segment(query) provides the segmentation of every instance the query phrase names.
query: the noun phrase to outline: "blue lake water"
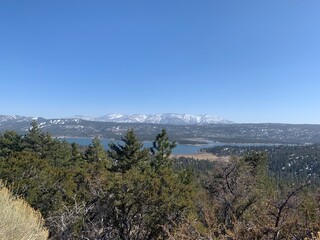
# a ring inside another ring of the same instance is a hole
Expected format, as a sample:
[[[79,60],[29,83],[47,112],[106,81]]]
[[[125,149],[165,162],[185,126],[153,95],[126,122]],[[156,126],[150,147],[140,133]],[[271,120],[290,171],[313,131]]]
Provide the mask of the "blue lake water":
[[[209,143],[211,144],[196,145],[182,144],[178,144],[173,150],[173,154],[194,154],[199,152],[201,148],[217,146],[223,145],[225,144],[219,143]],[[92,139],[90,138],[63,138],[60,140],[64,140],[70,143],[74,142],[80,145],[87,146],[92,143]],[[105,148],[108,149],[108,146],[111,141],[112,140],[106,139],[101,139],[102,143]],[[144,141],[143,143],[145,147],[149,148],[153,145],[151,141]],[[113,141],[116,143],[121,143],[121,141]]]
[[[173,154],[195,154],[200,152],[200,149],[209,147],[222,146],[229,145],[244,146],[248,146],[269,145],[278,145],[276,144],[271,144],[251,143],[227,143],[211,142],[207,144],[196,145],[186,144],[177,144],[177,145],[173,150]],[[92,139],[90,138],[61,138],[61,140],[64,140],[70,143],[74,142],[80,145],[87,146],[92,143]],[[101,139],[102,143],[105,148],[108,149],[109,142],[113,142],[109,139]],[[151,141],[144,141],[143,143],[146,148],[152,147],[152,145],[153,145]],[[112,141],[116,143],[121,143],[121,141]]]

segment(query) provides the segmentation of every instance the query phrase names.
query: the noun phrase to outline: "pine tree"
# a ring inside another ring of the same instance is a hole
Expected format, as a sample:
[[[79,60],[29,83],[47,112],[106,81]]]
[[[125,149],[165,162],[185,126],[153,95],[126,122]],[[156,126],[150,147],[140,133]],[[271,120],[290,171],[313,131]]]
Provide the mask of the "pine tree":
[[[105,150],[99,138],[95,137],[92,141],[93,142],[89,145],[84,154],[85,159],[90,162],[96,162],[104,160],[107,160],[107,155]]]
[[[79,148],[79,144],[73,142],[72,144],[71,142],[71,160],[76,162],[76,161],[81,159],[82,155]]]
[[[175,141],[171,142],[170,141],[165,129],[162,129],[161,133],[160,133],[156,136],[156,140],[153,143],[153,147],[151,148],[151,152],[153,156],[151,163],[152,168],[156,170],[160,168],[162,166],[170,166],[172,163],[170,156],[172,153],[172,149],[176,147],[176,143]]]
[[[122,138],[123,144],[119,144],[111,143],[109,146],[110,150],[108,152],[109,156],[113,161],[113,165],[110,171],[120,172],[124,173],[130,169],[134,166],[145,163],[149,157],[149,153],[148,149],[144,149],[142,144],[137,138],[133,130],[131,129],[127,131],[126,135]]]
[[[35,121],[32,121],[28,134],[26,134],[24,138],[24,142],[26,149],[32,150],[33,151],[40,155],[42,154],[43,150],[43,138],[45,137],[40,128],[39,127],[38,123],[34,120]]]

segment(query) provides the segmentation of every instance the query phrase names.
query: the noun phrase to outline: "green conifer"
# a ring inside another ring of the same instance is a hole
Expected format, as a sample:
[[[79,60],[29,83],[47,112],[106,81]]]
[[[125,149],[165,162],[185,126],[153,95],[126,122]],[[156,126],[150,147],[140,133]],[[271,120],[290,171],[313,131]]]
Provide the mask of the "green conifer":
[[[170,156],[172,153],[172,149],[176,147],[176,143],[175,141],[171,142],[170,141],[165,129],[162,129],[161,133],[160,133],[156,136],[156,140],[153,143],[153,147],[151,148],[151,152],[153,156],[153,160],[152,158],[151,163],[152,168],[156,170],[160,168],[162,166],[170,166],[172,163]]]
[[[90,162],[96,162],[104,160],[107,160],[107,155],[105,150],[102,144],[100,139],[97,137],[96,137],[91,141],[93,142],[89,145],[84,154],[85,159]]]
[[[111,143],[109,146],[110,150],[108,152],[109,156],[113,161],[113,165],[110,171],[120,172],[124,173],[130,169],[134,166],[147,162],[149,157],[149,153],[148,149],[143,148],[143,144],[138,140],[133,130],[131,129],[127,131],[126,135],[122,138],[123,144],[119,144]]]

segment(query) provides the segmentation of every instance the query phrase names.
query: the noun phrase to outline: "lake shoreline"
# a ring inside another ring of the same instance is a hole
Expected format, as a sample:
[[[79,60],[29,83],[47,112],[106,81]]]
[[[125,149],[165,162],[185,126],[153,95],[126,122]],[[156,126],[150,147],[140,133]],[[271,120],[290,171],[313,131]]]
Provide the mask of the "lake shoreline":
[[[225,156],[221,157],[210,153],[206,153],[200,152],[201,153],[189,154],[173,154],[169,157],[178,159],[181,158],[191,158],[197,160],[205,160],[215,162],[228,162],[230,161],[230,157],[229,156]]]

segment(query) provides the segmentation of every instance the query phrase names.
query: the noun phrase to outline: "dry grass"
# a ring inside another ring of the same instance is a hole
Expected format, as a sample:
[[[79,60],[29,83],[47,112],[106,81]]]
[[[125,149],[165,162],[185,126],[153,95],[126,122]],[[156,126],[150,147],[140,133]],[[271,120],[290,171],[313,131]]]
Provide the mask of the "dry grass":
[[[213,154],[209,153],[198,153],[194,154],[174,154],[170,156],[174,158],[178,158],[183,157],[188,158],[192,158],[196,160],[206,160],[216,162],[214,161],[224,162],[228,162],[230,159],[230,157],[228,156],[219,157]]]
[[[43,227],[44,221],[40,213],[31,208],[23,199],[14,198],[8,189],[4,187],[0,181],[0,240],[39,240],[48,239],[48,231]]]
[[[310,238],[306,238],[303,240],[320,240],[320,231],[318,232],[316,233],[318,234],[313,234],[312,232],[312,237]]]

